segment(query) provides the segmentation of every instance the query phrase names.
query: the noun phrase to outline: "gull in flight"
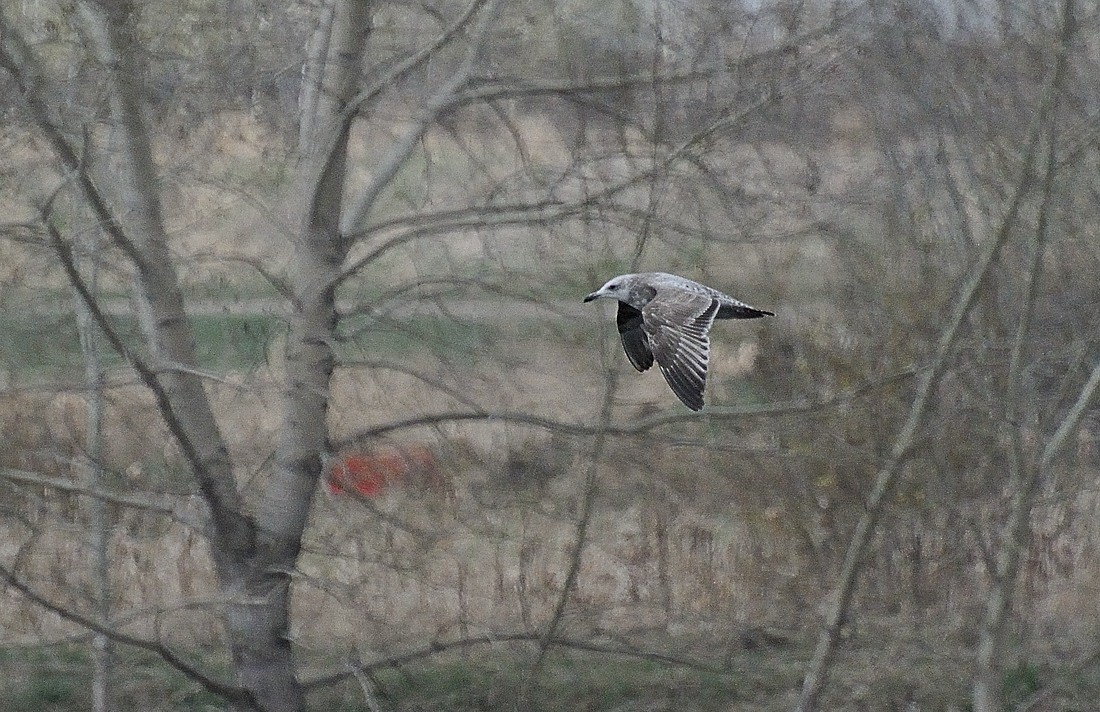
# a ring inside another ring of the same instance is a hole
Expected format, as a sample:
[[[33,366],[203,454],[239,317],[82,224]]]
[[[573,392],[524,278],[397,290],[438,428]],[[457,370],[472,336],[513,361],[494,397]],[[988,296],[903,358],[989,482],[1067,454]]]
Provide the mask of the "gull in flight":
[[[774,312],[758,309],[707,286],[673,274],[656,272],[619,275],[610,280],[599,289],[583,298],[586,303],[605,296],[618,300],[617,326],[628,359],[639,372],[649,369],[655,361],[670,388],[688,408],[697,411],[704,406],[703,395],[707,377],[709,349],[709,331],[715,319],[753,319],[765,316],[774,316]]]

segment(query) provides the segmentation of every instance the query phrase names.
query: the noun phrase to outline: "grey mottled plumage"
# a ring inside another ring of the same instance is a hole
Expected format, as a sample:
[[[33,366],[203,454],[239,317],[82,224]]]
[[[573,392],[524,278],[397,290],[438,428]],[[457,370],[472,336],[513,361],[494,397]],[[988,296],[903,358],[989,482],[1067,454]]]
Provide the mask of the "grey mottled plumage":
[[[617,324],[625,352],[632,365],[639,371],[645,371],[656,362],[666,381],[678,398],[693,411],[703,408],[709,356],[709,330],[715,319],[751,319],[775,314],[754,307],[707,286],[676,275],[658,272],[621,275],[610,280],[599,289],[585,297],[585,303],[601,297],[615,298],[619,302]]]

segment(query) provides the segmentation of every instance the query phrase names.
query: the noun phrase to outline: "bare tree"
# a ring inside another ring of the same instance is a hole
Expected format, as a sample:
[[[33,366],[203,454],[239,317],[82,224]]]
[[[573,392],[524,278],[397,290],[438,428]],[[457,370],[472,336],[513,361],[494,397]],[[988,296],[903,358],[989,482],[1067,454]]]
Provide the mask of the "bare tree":
[[[1022,160],[1009,190],[1005,209],[973,268],[961,283],[956,300],[938,337],[936,349],[922,370],[904,425],[898,432],[885,462],[876,474],[864,508],[848,544],[836,586],[830,594],[825,622],[803,685],[799,710],[818,709],[843,627],[852,614],[853,598],[861,571],[866,564],[866,552],[887,500],[907,459],[913,452],[925,421],[933,416],[937,393],[956,356],[969,315],[993,289],[999,271],[1008,272],[1012,263],[1001,258],[1008,243],[1027,221],[1022,212],[1037,191],[1041,205],[1032,250],[1033,260],[1013,349],[1008,371],[1011,384],[1005,402],[1017,402],[1021,350],[1026,342],[1034,297],[1035,276],[1046,226],[1054,167],[1054,136],[1059,98],[1063,94],[1068,47],[1075,26],[1073,0],[1062,5],[1056,60],[1046,80],[1030,122]],[[1008,484],[1014,494],[1008,545],[996,565],[979,652],[979,678],[975,686],[975,706],[984,709],[1000,709],[996,701],[1004,618],[1016,577],[1021,538],[1025,536],[1036,474],[1034,469],[1029,476],[1015,475]],[[1019,433],[1011,436],[1016,445],[1008,459],[1015,473],[1020,469]],[[969,244],[975,243],[969,219],[964,216],[961,223]],[[1012,404],[1008,406],[1007,422],[1017,423]],[[917,105],[929,98],[913,87]],[[1045,144],[1047,161],[1040,158]]]
[[[90,616],[58,603],[5,567],[3,577],[30,600],[113,641],[148,649],[239,709],[300,710],[306,705],[292,643],[291,594],[315,490],[333,447],[329,414],[341,324],[357,310],[340,311],[336,294],[397,248],[427,236],[588,216],[596,207],[628,215],[636,209],[622,197],[639,185],[656,184],[679,162],[693,160],[713,137],[779,96],[767,95],[741,114],[721,117],[666,152],[661,141],[663,118],[635,128],[650,141],[649,163],[606,180],[593,192],[575,190],[599,170],[579,164],[550,190],[567,197],[511,198],[505,203],[384,218],[377,206],[433,128],[467,107],[490,107],[515,139],[521,156],[526,149],[499,102],[546,95],[613,114],[598,98],[709,78],[723,68],[667,70],[658,62],[636,74],[623,67],[615,75],[540,81],[494,76],[487,43],[502,11],[490,0],[474,0],[442,25],[437,35],[406,55],[380,61],[366,74],[376,5],[352,0],[331,0],[320,4],[302,63],[297,145],[279,209],[272,218],[273,236],[290,256],[285,268],[271,269],[260,260],[249,261],[285,301],[287,327],[278,437],[270,470],[257,494],[246,496],[239,483],[242,463],[234,462],[208,386],[218,378],[200,368],[194,327],[181,281],[181,265],[165,215],[166,186],[172,167],[156,158],[155,127],[145,87],[148,51],[143,6],[131,2],[80,0],[71,18],[80,42],[75,61],[94,60],[90,74],[102,81],[102,100],[111,140],[101,146],[96,132],[59,113],[55,68],[24,39],[12,18],[0,14],[0,62],[19,92],[21,105],[60,166],[60,189],[79,197],[92,230],[103,230],[119,263],[116,272],[133,275],[133,299],[141,333],[140,346],[128,341],[95,289],[94,272],[81,260],[82,248],[48,199],[37,228],[98,329],[153,397],[168,434],[199,491],[206,513],[200,528],[209,541],[234,680],[225,682],[182,659],[165,643],[120,632],[102,610]],[[367,180],[353,178],[351,145],[358,120],[413,77],[429,88],[410,96],[418,110],[387,149],[380,152]],[[543,650],[558,639],[558,622],[576,578],[592,504],[597,463],[592,462],[571,570],[557,610],[540,638]],[[136,502],[141,499],[111,494],[94,482],[75,491],[91,494],[98,502]],[[445,413],[439,421],[486,417],[483,408],[455,417]],[[13,474],[24,482],[47,482],[65,489],[57,480]],[[397,423],[390,430],[413,427],[417,422]],[[770,47],[760,58],[783,56]],[[648,213],[656,218],[656,197]]]
[[[0,61],[13,170],[0,169],[16,210],[0,232],[17,261],[0,296],[3,324],[57,316],[40,295],[75,291],[107,354],[104,452],[95,447],[94,388],[35,372],[0,397],[40,419],[18,428],[0,411],[4,533],[11,533],[0,575],[42,640],[111,640],[122,661],[130,648],[151,653],[236,709],[291,710],[338,693],[376,710],[388,707],[386,672],[507,647],[524,671],[514,689],[502,680],[493,699],[539,704],[559,655],[623,656],[724,678],[763,665],[778,699],[799,683],[789,658],[805,653],[802,710],[904,680],[912,690],[862,702],[873,708],[910,703],[939,681],[913,681],[907,661],[933,649],[939,670],[976,663],[976,679],[927,702],[995,707],[1008,658],[1035,650],[1008,637],[1016,613],[1025,631],[1042,587],[1086,578],[1089,461],[1064,478],[1066,444],[1091,415],[1094,291],[1085,278],[1098,259],[1086,236],[1095,215],[1095,75],[1085,32],[1097,19],[1068,5],[986,23],[972,4],[943,6],[633,2],[521,3],[141,3],[86,0],[0,9]],[[608,316],[574,302],[613,273],[647,269],[675,270],[736,289],[780,314],[766,324],[716,333],[706,412],[672,411],[659,380],[627,374]],[[109,610],[81,556],[93,509],[114,526],[102,558],[118,563]],[[1079,573],[1039,571],[1033,559],[1055,547],[1042,516],[1077,508],[1055,524]],[[212,323],[231,341],[258,332],[257,354],[242,365],[211,358]],[[899,652],[899,664],[884,673],[841,653],[848,631],[863,649]],[[376,498],[370,468],[387,458],[416,486]],[[79,423],[51,416],[54,400],[81,404]],[[102,467],[102,478],[71,478],[74,461]],[[140,587],[154,570],[170,583],[168,594]],[[788,650],[814,629],[816,650]]]

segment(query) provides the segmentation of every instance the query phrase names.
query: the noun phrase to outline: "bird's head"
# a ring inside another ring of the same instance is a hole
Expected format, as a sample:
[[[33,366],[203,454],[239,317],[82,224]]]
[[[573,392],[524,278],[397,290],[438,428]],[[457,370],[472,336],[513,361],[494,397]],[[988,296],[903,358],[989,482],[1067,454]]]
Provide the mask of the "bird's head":
[[[583,302],[589,302],[602,297],[606,297],[615,298],[625,302],[627,297],[628,287],[627,281],[624,275],[612,279],[607,282],[599,289],[591,293],[584,298]]]

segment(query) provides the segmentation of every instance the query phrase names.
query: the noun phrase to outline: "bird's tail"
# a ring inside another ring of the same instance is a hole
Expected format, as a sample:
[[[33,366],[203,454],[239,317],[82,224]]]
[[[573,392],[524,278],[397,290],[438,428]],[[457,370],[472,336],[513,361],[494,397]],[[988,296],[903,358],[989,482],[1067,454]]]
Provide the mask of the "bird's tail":
[[[722,305],[715,317],[718,319],[752,319],[761,318],[765,316],[775,316],[773,312],[756,308],[744,304],[740,305]]]

